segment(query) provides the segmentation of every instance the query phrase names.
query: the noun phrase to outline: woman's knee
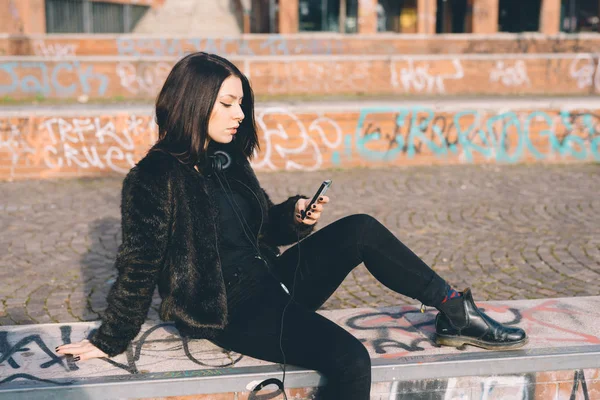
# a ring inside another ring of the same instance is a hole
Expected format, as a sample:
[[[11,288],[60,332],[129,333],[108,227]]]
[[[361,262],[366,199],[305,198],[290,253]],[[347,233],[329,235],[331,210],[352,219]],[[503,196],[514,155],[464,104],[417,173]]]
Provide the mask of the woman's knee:
[[[374,217],[368,214],[362,213],[357,214],[353,214],[345,217],[339,220],[340,223],[348,224],[348,229],[352,229],[357,232],[362,233],[367,229],[374,224],[380,224],[378,220]]]
[[[356,339],[356,342],[351,345],[347,346],[343,349],[343,354],[340,354],[337,358],[339,379],[343,381],[360,379],[370,377],[371,371],[371,358],[367,350],[363,344]]]

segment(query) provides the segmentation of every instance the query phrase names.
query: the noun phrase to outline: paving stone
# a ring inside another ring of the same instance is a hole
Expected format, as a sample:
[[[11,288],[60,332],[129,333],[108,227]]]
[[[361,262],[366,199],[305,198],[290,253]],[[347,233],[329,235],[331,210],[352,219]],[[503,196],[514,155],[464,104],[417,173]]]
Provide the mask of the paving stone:
[[[600,295],[600,197],[596,194],[600,183],[600,164],[565,164],[560,165],[476,165],[387,168],[359,168],[341,171],[287,172],[258,173],[259,180],[276,202],[296,193],[311,195],[323,179],[333,179],[333,184],[328,194],[332,200],[318,225],[318,230],[344,216],[364,212],[375,217],[444,278],[460,289],[471,286],[478,300],[493,300]],[[69,322],[98,318],[106,304],[106,296],[116,276],[114,260],[121,241],[120,198],[122,178],[96,178],[93,185],[82,179],[72,179],[8,182],[1,183],[0,225],[3,229],[0,240],[0,325],[37,322]],[[359,265],[344,281],[322,308],[331,309],[376,305],[385,306],[419,302],[393,292],[375,280],[364,265]],[[159,300],[156,292],[147,318],[157,320]]]

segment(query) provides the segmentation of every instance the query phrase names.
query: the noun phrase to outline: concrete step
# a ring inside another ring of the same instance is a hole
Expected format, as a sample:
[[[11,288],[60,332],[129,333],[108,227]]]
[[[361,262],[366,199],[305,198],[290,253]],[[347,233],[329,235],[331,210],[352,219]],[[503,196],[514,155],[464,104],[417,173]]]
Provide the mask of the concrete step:
[[[596,54],[487,54],[407,56],[367,55],[248,56],[237,56],[229,58],[249,79],[257,96],[315,98],[322,96],[393,96],[406,99],[422,96],[470,96],[543,95],[558,96],[597,95],[600,91],[600,60]],[[178,57],[134,56],[89,56],[54,58],[22,56],[18,57],[0,57],[0,98],[25,101],[31,101],[39,98],[58,100],[91,99],[106,101],[117,99],[150,101],[155,98]]]
[[[203,26],[189,26],[187,9],[178,15],[182,22],[176,29],[190,28],[189,32],[179,34],[155,33],[157,28],[149,25],[152,18],[159,25],[161,20],[151,14],[147,15],[148,22],[138,26],[138,33],[132,35],[98,34],[20,35],[0,34],[0,56],[33,55],[49,57],[80,56],[109,56],[113,55],[136,56],[144,55],[181,57],[188,53],[198,51],[215,52],[223,56],[248,55],[278,56],[319,54],[324,55],[346,54],[373,55],[472,54],[478,53],[491,54],[591,53],[595,53],[600,46],[600,33],[563,34],[554,37],[536,33],[515,34],[503,33],[490,35],[474,34],[446,34],[426,35],[385,33],[352,35],[345,35],[327,32],[288,34],[256,34],[232,35],[233,26],[230,21],[226,34],[194,34],[194,29],[202,29]],[[139,34],[142,29],[149,29],[149,34]]]
[[[480,98],[406,102],[400,100],[358,101],[271,102],[256,106],[255,117],[262,150],[253,160],[253,167],[258,171],[312,171],[336,168],[424,165],[590,162],[600,162],[600,132],[597,127],[600,120],[600,101],[596,98],[571,97],[567,98],[507,99]],[[8,107],[0,109],[0,180],[12,180],[63,177],[104,176],[116,172],[124,175],[158,138],[151,105],[76,105],[78,106]]]
[[[438,393],[451,391],[455,399],[460,391],[466,399],[484,390],[490,395],[487,399],[516,398],[564,398],[559,396],[549,397],[546,393],[558,394],[569,383],[569,390],[586,390],[587,399],[600,394],[600,296],[590,297],[525,300],[478,303],[490,316],[504,323],[522,327],[529,334],[529,342],[523,349],[507,352],[484,351],[473,347],[460,348],[436,347],[433,341],[435,312],[431,310],[422,313],[414,306],[336,310],[320,312],[362,341],[372,357],[373,371],[372,398],[402,398],[403,393]],[[205,340],[184,341],[170,323],[156,325],[146,324],[125,353],[110,359],[97,359],[75,363],[68,357],[58,357],[52,350],[59,344],[79,341],[88,336],[99,322],[67,323],[0,327],[0,398],[23,399],[57,398],[66,399],[80,399],[139,398],[217,393],[228,393],[233,396],[245,394],[261,380],[270,377],[281,377],[280,366],[231,352],[226,352]],[[285,387],[306,389],[324,384],[323,378],[316,372],[289,366]],[[519,397],[506,397],[507,391],[524,394]]]

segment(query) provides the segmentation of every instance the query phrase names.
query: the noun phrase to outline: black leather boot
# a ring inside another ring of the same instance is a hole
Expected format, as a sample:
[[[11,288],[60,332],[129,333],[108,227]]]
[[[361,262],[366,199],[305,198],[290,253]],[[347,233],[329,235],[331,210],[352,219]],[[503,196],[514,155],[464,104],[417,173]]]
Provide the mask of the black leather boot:
[[[478,309],[474,302],[470,289],[461,292],[461,297],[451,298],[437,308],[441,311],[436,317],[436,344],[457,347],[468,344],[490,350],[507,350],[519,348],[525,345],[528,340],[525,331],[519,328],[505,326],[494,320]]]

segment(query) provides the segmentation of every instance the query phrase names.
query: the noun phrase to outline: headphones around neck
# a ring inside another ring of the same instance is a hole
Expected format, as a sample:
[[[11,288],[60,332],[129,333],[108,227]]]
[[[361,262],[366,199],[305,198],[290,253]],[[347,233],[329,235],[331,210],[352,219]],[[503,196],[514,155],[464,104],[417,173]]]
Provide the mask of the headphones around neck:
[[[227,152],[220,150],[216,150],[213,155],[209,156],[211,170],[217,172],[221,172],[229,168],[232,162],[231,156]]]

